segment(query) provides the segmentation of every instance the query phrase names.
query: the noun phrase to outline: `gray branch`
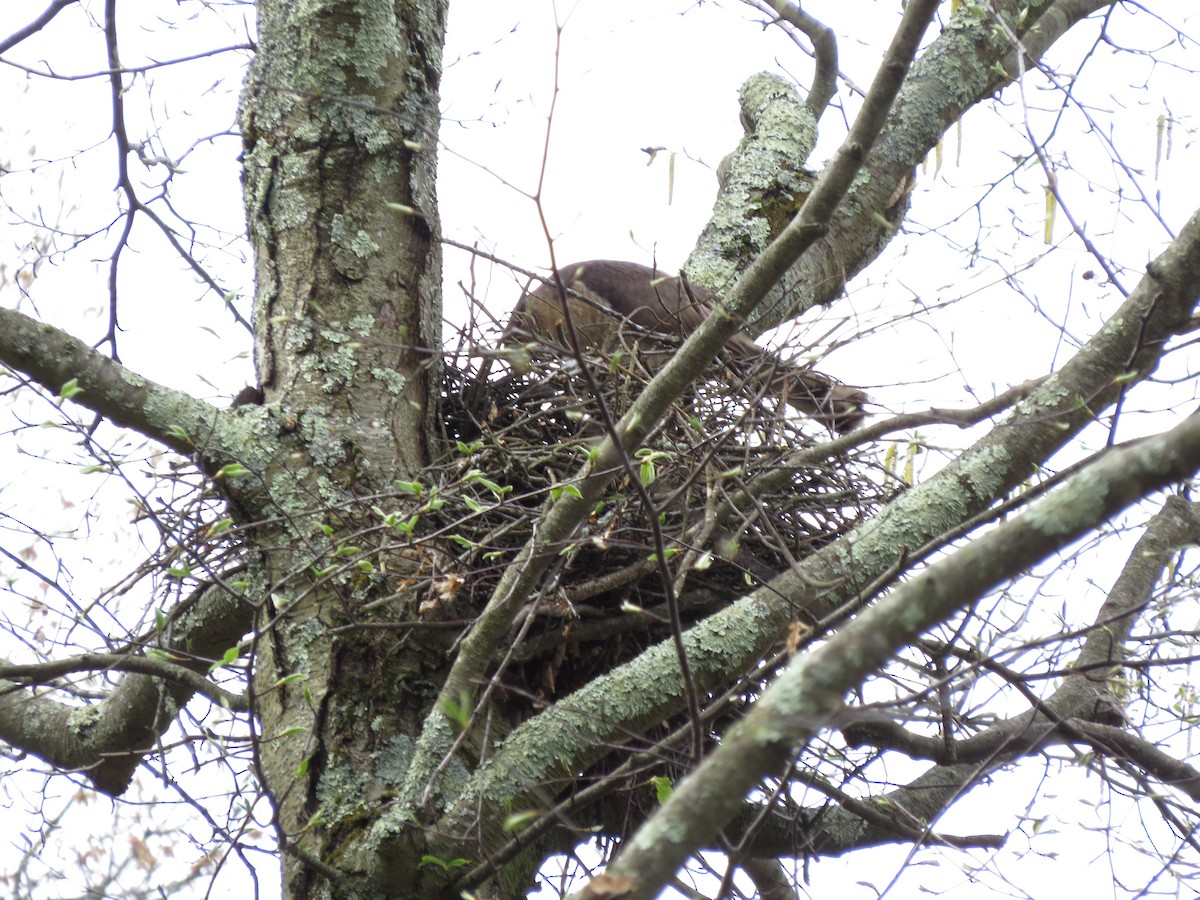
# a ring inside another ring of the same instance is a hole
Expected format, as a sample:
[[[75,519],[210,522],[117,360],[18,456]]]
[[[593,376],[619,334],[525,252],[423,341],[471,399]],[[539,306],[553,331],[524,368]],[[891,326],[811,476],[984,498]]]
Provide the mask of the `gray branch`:
[[[119,426],[131,428],[186,456],[191,456],[202,443],[210,446],[219,433],[218,424],[221,411],[209,404],[146,379],[63,331],[35,320],[15,310],[0,308],[0,361],[25,374],[56,396],[69,381],[75,380],[80,391],[71,401],[103,416]]]
[[[1001,0],[990,5],[990,15],[979,15],[980,6],[965,5],[911,69],[898,96],[889,123],[870,155],[869,176],[858,181],[824,234],[806,254],[794,260],[764,303],[747,316],[747,330],[754,335],[841,295],[846,283],[875,259],[890,242],[907,209],[914,170],[966,111],[1012,82],[1021,71],[1012,48],[992,39],[993,15],[1012,23],[1022,16],[1024,23],[1019,35],[1026,52],[1026,69],[1033,65],[1055,41],[1086,16],[1113,3],[1102,0],[1068,0],[1032,2]],[[792,184],[812,147],[807,132],[786,126],[789,117],[744,102],[756,79],[773,76],[755,75],[743,87],[743,115],[751,116],[754,139],[746,138],[728,161],[730,172],[743,172],[741,180],[727,179],[709,222],[685,268],[690,280],[722,296],[788,222],[779,212],[789,202],[804,203],[804,187]],[[762,145],[770,146],[774,155],[789,155],[798,161],[782,174],[755,161]],[[790,85],[776,78],[779,87],[771,102],[786,108],[801,103]]]
[[[167,664],[151,659],[126,656],[120,666],[131,673],[102,701],[93,705],[70,705],[52,699],[44,689],[31,688],[11,678],[30,675],[29,667],[15,667],[0,682],[0,738],[12,746],[36,756],[60,770],[83,770],[98,791],[117,797],[125,791],[140,760],[175,720],[178,713],[199,689],[211,661],[218,660],[252,628],[253,605],[217,586],[210,585],[176,618],[171,637],[162,648],[179,653],[180,662]],[[245,704],[210,683],[204,693],[219,702],[227,698],[237,707]],[[46,675],[65,674],[78,660],[47,664]]]
[[[765,776],[781,769],[798,744],[803,744],[839,715],[846,694],[924,631],[944,621],[1011,575],[1053,554],[1142,497],[1169,484],[1191,477],[1200,466],[1200,413],[1195,413],[1169,432],[1105,454],[1017,518],[1004,523],[902,585],[817,648],[796,658],[720,745],[678,788],[623,847],[608,874],[633,880],[628,898],[655,897],[662,885],[711,834],[740,811],[744,795]],[[1042,729],[1030,727],[1023,740],[1036,742]],[[597,896],[584,887],[580,898]]]

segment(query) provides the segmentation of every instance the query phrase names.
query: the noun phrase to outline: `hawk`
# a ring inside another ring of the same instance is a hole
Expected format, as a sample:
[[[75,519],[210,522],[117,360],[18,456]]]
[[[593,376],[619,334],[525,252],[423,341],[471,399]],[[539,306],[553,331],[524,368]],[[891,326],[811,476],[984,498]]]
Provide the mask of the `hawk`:
[[[626,321],[647,331],[685,340],[708,316],[717,302],[715,295],[677,277],[665,277],[651,268],[627,261],[595,260],[564,266],[557,272],[558,281],[567,289],[566,300],[581,350],[602,352]],[[722,358],[728,367],[749,380],[760,380],[772,396],[842,434],[862,424],[867,394],[815,371],[782,361],[778,356],[760,347],[740,331],[728,339]],[[503,338],[507,344],[531,338],[569,348],[561,292],[555,283],[544,283],[521,297]]]

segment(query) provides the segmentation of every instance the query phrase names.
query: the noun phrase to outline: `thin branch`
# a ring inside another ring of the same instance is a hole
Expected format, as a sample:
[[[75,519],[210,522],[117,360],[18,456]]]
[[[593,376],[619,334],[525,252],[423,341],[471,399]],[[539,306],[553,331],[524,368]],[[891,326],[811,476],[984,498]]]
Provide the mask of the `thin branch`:
[[[63,82],[81,81],[99,78],[109,78],[114,74],[140,74],[190,62],[209,59],[227,52],[252,52],[257,48],[251,43],[229,45],[169,59],[157,61],[135,66],[123,66],[118,70],[105,69],[69,75],[17,63],[10,60],[0,60],[3,64],[30,75]],[[59,0],[65,4],[77,2],[79,0]]]
[[[42,29],[65,8],[74,4],[78,0],[55,0],[34,21],[0,41],[0,54],[2,54]]]
[[[782,19],[806,35],[813,44],[815,67],[813,82],[805,102],[818,123],[837,89],[838,63],[838,52],[836,36],[832,29],[788,0],[762,0]]]
[[[1076,721],[1071,724],[1081,737],[1085,739],[1100,753],[1110,756],[1122,754],[1132,763],[1165,786],[1179,790],[1194,802],[1200,802],[1200,769],[1163,751],[1154,743],[1131,733],[1122,727],[1091,722]]]
[[[148,675],[178,684],[231,710],[242,712],[249,711],[246,695],[224,690],[187,666],[151,657],[127,654],[91,653],[42,663],[16,664],[0,658],[0,679],[21,685],[46,684],[65,675],[83,672],[118,671]]]

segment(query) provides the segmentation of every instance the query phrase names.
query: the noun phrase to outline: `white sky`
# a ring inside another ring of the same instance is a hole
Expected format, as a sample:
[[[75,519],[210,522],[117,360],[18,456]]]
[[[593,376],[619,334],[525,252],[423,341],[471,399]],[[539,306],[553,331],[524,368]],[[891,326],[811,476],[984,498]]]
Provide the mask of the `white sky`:
[[[874,399],[889,411],[970,402],[1046,370],[1071,354],[1071,336],[1087,337],[1120,300],[1103,278],[1083,279],[1095,267],[1059,216],[1053,253],[1041,241],[1044,175],[1036,165],[1014,163],[1029,152],[1017,92],[1006,92],[1003,108],[974,110],[945,145],[942,167],[921,172],[907,230],[831,314],[848,319],[844,334],[870,326],[875,332],[832,356],[823,367],[849,382],[868,386]],[[676,267],[685,259],[716,198],[715,166],[740,138],[736,90],[747,75],[765,69],[810,78],[810,60],[740,4],[583,0],[557,6],[562,28],[559,83],[542,201],[559,262],[607,256]],[[554,79],[555,10],[548,2],[460,0],[452,6],[446,61],[440,191],[444,234],[531,268],[547,265],[547,244],[531,200],[499,179],[532,193],[538,176]],[[1167,224],[1176,228],[1196,206],[1195,77],[1179,68],[1194,59],[1146,14],[1118,12],[1111,27],[1127,44],[1155,50],[1160,62],[1100,48],[1081,75],[1077,92],[1093,121],[1071,109],[1060,121],[1043,112],[1032,119],[1039,138],[1056,128],[1062,189],[1102,250],[1128,269],[1127,286],[1167,240],[1167,232],[1136,203],[1135,188],[1160,201]],[[107,144],[108,86],[103,80],[52,83],[0,69],[7,111],[0,133],[0,160],[21,171],[0,184],[3,201],[73,233],[91,233],[113,219],[113,149]],[[248,341],[149,228],[141,226],[121,278],[122,360],[152,378],[209,398],[229,397],[249,380]],[[1054,789],[1068,799],[1042,807],[1066,819],[1060,835],[1025,827],[999,856],[922,851],[891,896],[954,888],[957,896],[1047,896],[1065,889],[1117,897],[1098,836],[1085,841],[1078,822],[1141,821],[1118,803],[1095,811],[1097,780],[1054,774]],[[83,594],[112,583],[128,564],[125,486],[23,456],[0,482],[0,512],[20,511],[48,533],[76,529],[93,537],[69,551]],[[141,90],[129,102],[132,136],[159,136],[153,150],[178,158],[197,138],[233,127],[240,59],[230,54],[156,73],[149,118]],[[0,302],[36,312],[90,341],[103,330],[108,233],[38,269],[26,300],[13,287],[30,231],[0,222]],[[202,144],[185,158],[172,195],[181,213],[222,229],[206,259],[230,290],[249,297],[235,137]],[[131,65],[244,41],[234,10],[202,14],[165,33],[140,4],[123,4],[122,61]],[[838,31],[842,70],[864,88],[898,15],[897,3],[805,3]],[[69,74],[104,69],[103,40],[78,10],[70,10],[13,58]],[[1006,830],[1039,786],[1023,773],[979,789],[937,826],[948,833]],[[901,868],[905,851],[887,850],[812,865],[813,895],[869,899]],[[498,316],[512,306],[520,288],[506,272],[478,264],[479,294]],[[466,255],[447,249],[447,317],[462,316],[457,283],[467,278]],[[1071,73],[1098,30],[1091,26],[1054,51]],[[1179,118],[1170,159],[1157,159],[1156,119],[1167,112]],[[840,109],[829,110],[816,157],[830,154],[845,129]],[[41,3],[0,6],[0,35],[26,22]],[[1030,106],[1055,111],[1062,96],[1034,78],[1025,91]],[[674,191],[668,196],[668,153],[649,164],[644,146],[675,151]],[[21,447],[27,454],[54,444],[54,437],[22,432]],[[1120,436],[1162,425],[1157,418],[1130,416]],[[106,802],[67,822],[86,833],[90,814],[109,820]],[[972,888],[971,859],[994,873]],[[1168,409],[1180,400],[1164,391],[1144,401]],[[1067,580],[1057,589],[1097,597],[1090,587]],[[1116,143],[1128,173],[1112,163],[1109,141]],[[1133,884],[1135,862],[1126,854],[1120,868]],[[968,436],[938,432],[936,441],[959,444]],[[954,300],[951,311],[907,316]],[[162,176],[161,167],[142,174],[148,183]],[[843,89],[836,102],[857,105]]]

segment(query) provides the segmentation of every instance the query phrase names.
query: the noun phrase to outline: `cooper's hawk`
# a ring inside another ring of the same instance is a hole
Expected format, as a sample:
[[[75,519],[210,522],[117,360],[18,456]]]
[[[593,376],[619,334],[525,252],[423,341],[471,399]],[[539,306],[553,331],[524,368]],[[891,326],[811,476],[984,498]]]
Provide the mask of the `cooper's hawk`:
[[[596,260],[564,266],[557,275],[566,288],[571,320],[583,351],[603,351],[626,320],[647,331],[684,339],[708,316],[718,299],[714,295],[677,277],[669,277],[634,262]],[[775,355],[761,348],[740,331],[727,341],[724,363],[748,380],[763,379],[766,391],[793,408],[844,433],[861,424],[868,395],[820,373],[783,362]],[[504,336],[507,343],[533,339],[569,347],[561,294],[557,285],[543,283],[520,300]]]

